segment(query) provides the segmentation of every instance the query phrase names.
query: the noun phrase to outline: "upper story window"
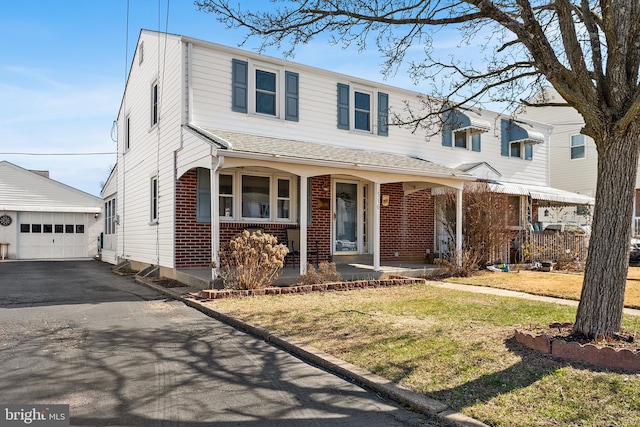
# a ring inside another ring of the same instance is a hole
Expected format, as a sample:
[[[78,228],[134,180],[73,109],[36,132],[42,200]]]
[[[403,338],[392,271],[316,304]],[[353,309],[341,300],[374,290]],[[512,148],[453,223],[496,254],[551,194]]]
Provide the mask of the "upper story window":
[[[150,195],[150,223],[157,223],[158,221],[159,207],[158,178],[156,175],[155,177],[151,178]]]
[[[533,156],[533,145],[529,144],[525,144],[521,142],[515,142],[510,144],[510,157],[520,158],[524,158],[526,160],[532,160]]]
[[[154,82],[152,86],[151,93],[151,127],[157,125],[159,117],[158,116],[159,111],[158,86],[157,82]]]
[[[536,130],[529,124],[524,122],[511,119],[501,119],[501,156],[520,158],[526,160],[533,160],[534,145],[541,144],[545,142],[545,136],[540,132]]]
[[[130,115],[127,115],[125,119],[124,146],[125,151],[129,150],[130,146],[130,140],[131,126],[130,128],[131,120]]]
[[[570,159],[578,159],[585,158],[586,154],[586,149],[585,136],[581,134],[576,135],[571,136],[570,146],[571,154]]]
[[[285,70],[281,67],[272,66],[268,64],[260,64],[234,59],[232,63],[232,110],[237,112],[264,115],[291,121],[299,121],[299,74]]]
[[[377,124],[377,134],[383,136],[388,136],[388,113],[389,107],[388,94],[380,92],[376,92],[362,90],[357,88],[352,90],[350,86],[346,84],[338,83],[337,88],[337,127],[340,129],[362,131],[372,133],[374,128]],[[373,121],[377,118],[377,123]]]
[[[256,113],[266,114],[276,116],[276,75],[277,74],[257,69],[256,72],[256,86],[255,107]]]
[[[355,107],[354,110],[354,128],[358,130],[371,131],[371,95],[367,93],[355,91],[354,94]]]
[[[478,152],[481,152],[481,134],[489,131],[491,127],[489,122],[474,111],[466,110],[452,110],[445,113],[443,119],[444,122],[442,130],[442,146],[463,148]]]

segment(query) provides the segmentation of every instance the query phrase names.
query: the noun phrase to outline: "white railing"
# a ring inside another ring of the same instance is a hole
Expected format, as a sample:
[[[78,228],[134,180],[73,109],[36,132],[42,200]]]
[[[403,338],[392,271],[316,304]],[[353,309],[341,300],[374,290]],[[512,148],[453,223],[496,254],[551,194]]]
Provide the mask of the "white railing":
[[[540,232],[530,234],[530,248],[532,261],[539,262],[548,260],[553,261],[557,261],[560,256],[569,256],[580,261],[586,260],[589,240],[589,235],[585,234],[569,233],[558,233]]]

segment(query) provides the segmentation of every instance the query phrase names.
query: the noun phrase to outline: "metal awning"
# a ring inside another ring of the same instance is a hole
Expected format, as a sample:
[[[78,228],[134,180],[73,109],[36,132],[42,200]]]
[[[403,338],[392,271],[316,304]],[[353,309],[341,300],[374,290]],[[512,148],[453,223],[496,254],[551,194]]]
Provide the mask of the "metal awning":
[[[509,124],[509,143],[539,144],[544,143],[544,135],[540,132],[534,130],[532,126],[526,123],[521,122],[511,121]]]
[[[482,133],[487,132],[491,129],[491,125],[489,121],[482,118],[480,114],[470,110],[459,111],[461,110],[456,110],[451,113],[452,127],[452,131],[461,131],[468,130],[472,133]]]
[[[580,205],[593,205],[596,200],[592,197],[555,188],[551,187],[503,182],[492,182],[488,184],[492,192],[514,195],[523,195],[530,196],[532,199],[553,202]]]

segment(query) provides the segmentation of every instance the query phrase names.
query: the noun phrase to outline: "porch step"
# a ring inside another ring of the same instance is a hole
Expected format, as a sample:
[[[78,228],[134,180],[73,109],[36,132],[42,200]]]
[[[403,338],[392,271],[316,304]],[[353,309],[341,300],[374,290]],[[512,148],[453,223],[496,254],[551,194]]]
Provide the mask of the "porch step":
[[[341,265],[357,263],[358,264],[373,264],[373,255],[333,255],[332,260],[336,265]]]

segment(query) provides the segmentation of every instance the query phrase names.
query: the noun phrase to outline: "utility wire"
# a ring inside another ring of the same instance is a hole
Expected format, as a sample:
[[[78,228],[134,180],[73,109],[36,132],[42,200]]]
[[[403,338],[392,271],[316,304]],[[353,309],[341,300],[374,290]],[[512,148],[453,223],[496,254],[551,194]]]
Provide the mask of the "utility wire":
[[[104,155],[114,155],[118,153],[114,152],[99,152],[77,153],[39,153],[17,152],[0,152],[0,155],[19,155],[42,156],[81,156]]]

